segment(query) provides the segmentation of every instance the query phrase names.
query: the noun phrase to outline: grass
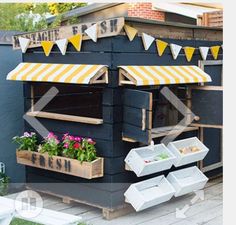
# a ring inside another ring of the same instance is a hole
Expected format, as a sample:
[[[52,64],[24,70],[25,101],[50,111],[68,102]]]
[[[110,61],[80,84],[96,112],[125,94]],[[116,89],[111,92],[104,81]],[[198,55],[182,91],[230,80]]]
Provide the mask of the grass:
[[[27,221],[20,219],[14,218],[16,219],[13,219],[10,225],[43,225],[41,224],[35,223]],[[78,225],[89,225],[84,222],[80,222],[82,223],[78,223]]]
[[[14,218],[16,219],[13,219],[10,225],[41,225],[39,224],[27,221],[20,219]]]

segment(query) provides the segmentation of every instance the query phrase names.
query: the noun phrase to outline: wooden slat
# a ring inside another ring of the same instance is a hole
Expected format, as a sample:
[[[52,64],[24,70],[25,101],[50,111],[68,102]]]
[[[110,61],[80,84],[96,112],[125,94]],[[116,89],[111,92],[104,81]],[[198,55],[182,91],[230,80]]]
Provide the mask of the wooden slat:
[[[17,163],[29,166],[38,168],[57,172],[65,174],[67,174],[84,178],[89,179],[100,177],[104,176],[104,163],[103,158],[98,158],[91,162],[85,162],[81,163],[80,161],[73,159],[57,156],[53,156],[51,157],[47,154],[42,154],[37,152],[33,152],[24,150],[20,150],[16,152],[17,159]]]
[[[26,115],[34,117],[46,118],[49,119],[58,120],[74,122],[90,124],[98,125],[103,123],[103,120],[101,119],[91,118],[87,117],[75,116],[62,114],[54,113],[39,111],[35,111],[33,112],[27,112]]]

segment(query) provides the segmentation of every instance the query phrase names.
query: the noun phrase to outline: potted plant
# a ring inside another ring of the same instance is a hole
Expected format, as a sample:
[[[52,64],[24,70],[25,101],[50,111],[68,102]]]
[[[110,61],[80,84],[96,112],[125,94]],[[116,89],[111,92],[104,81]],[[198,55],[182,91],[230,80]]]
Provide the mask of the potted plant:
[[[8,190],[10,179],[6,174],[1,172],[0,175],[0,196],[3,196],[7,194],[8,192]]]
[[[90,179],[103,176],[103,158],[97,157],[96,150],[95,146],[96,142],[90,138],[85,138],[71,135],[67,133],[63,135],[62,140],[61,140],[53,133],[51,131],[37,147],[37,138],[34,133],[30,134],[26,132],[23,136],[19,137],[14,137],[13,140],[20,145],[19,150],[17,150],[17,162],[24,165],[35,167],[58,172]]]

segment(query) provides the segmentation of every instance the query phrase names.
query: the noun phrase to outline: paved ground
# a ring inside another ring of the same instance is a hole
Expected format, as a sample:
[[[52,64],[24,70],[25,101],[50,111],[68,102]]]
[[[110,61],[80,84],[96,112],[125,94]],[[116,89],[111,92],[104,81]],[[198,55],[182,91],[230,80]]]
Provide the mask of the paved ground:
[[[46,195],[43,196],[44,204],[45,208],[46,208],[71,214],[78,215],[82,216],[83,220],[89,224],[94,225],[136,225],[140,224],[145,225],[204,225],[223,225],[222,218],[223,204],[222,202],[223,196],[222,178],[217,178],[219,179],[212,180],[208,182],[205,188],[204,195],[205,193],[204,200],[199,200],[193,205],[189,202],[194,198],[195,194],[191,194],[177,198],[173,198],[172,200],[168,202],[152,208],[148,209],[138,213],[132,213],[128,215],[109,221],[103,220],[101,210],[88,206],[81,204],[73,203],[75,204],[65,204],[61,202],[61,199],[53,197]],[[186,217],[187,218],[183,219],[176,218],[176,208],[183,209],[186,204],[192,205],[190,207],[185,213]],[[15,194],[9,197],[14,198]]]

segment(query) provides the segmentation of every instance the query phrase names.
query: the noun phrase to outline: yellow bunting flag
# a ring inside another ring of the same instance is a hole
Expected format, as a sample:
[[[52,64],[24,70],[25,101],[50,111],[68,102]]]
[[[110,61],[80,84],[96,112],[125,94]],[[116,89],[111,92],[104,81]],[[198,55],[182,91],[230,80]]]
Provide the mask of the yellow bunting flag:
[[[162,56],[165,50],[168,45],[168,43],[157,39],[156,41],[156,45],[159,57],[160,56]]]
[[[52,48],[54,44],[54,42],[50,41],[43,41],[42,40],[41,45],[43,48],[45,55],[48,56],[50,55]]]
[[[211,52],[212,54],[214,59],[216,60],[218,58],[218,54],[220,49],[220,46],[212,46],[211,48],[210,46]]]
[[[195,48],[193,47],[184,47],[184,51],[186,56],[187,61],[190,62],[192,58],[195,51]]]
[[[74,46],[77,51],[80,51],[81,50],[82,40],[82,34],[77,34],[73,36],[68,39],[69,41],[70,42],[71,42],[73,46]]]
[[[130,41],[132,41],[136,35],[138,31],[139,30],[137,30],[134,28],[130,26],[126,25],[124,25],[124,29]]]

